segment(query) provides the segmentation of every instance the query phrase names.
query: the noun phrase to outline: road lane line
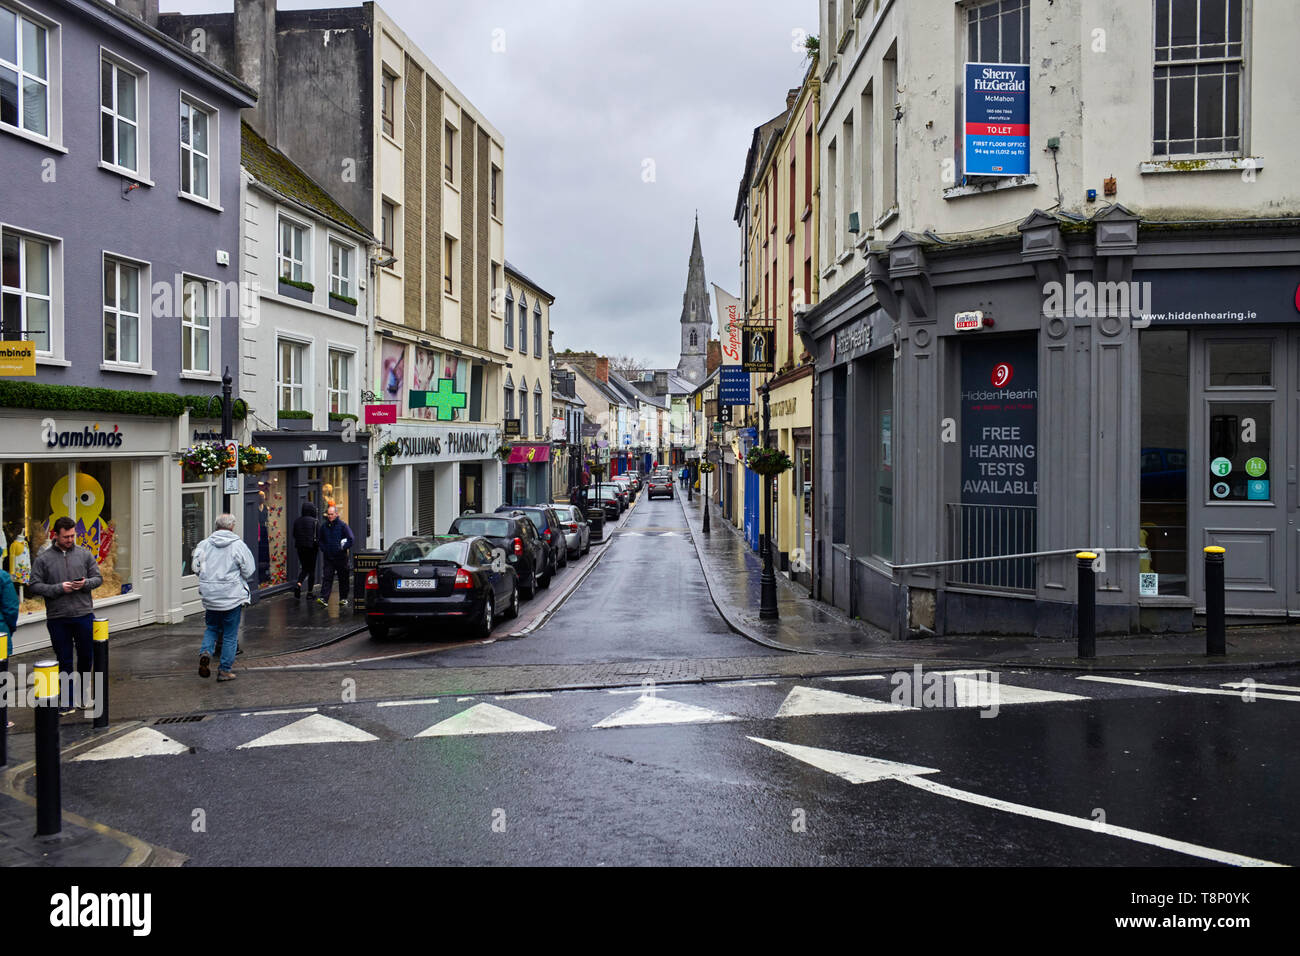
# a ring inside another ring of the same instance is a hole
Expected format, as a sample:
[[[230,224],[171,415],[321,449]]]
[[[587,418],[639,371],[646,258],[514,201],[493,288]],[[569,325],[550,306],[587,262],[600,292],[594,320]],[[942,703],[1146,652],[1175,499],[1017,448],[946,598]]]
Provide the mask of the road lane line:
[[[403,700],[395,701],[387,701],[378,703],[377,707],[388,707],[403,706],[437,704],[440,702],[440,698],[428,698],[426,699]]]
[[[832,676],[825,678],[827,681],[836,682],[863,681],[868,680],[885,680],[887,675],[851,675],[849,676]]]
[[[301,713],[316,713],[319,708],[313,707],[304,708],[284,709],[241,713],[240,716],[258,716],[277,715]]]
[[[1221,687],[1242,689],[1247,688],[1254,688],[1268,690],[1274,690],[1286,692],[1293,694],[1300,694],[1300,686],[1295,686],[1253,682],[1248,683],[1246,682],[1239,682],[1225,683],[1220,685]]]
[[[1110,683],[1171,691],[1182,693],[1191,693],[1208,695],[1227,696],[1240,699],[1244,696],[1241,691],[1212,688],[1193,687],[1121,678],[1087,675],[1076,678],[1082,680]],[[1300,696],[1283,694],[1257,693],[1252,695],[1254,699],[1267,699],[1300,702]]]

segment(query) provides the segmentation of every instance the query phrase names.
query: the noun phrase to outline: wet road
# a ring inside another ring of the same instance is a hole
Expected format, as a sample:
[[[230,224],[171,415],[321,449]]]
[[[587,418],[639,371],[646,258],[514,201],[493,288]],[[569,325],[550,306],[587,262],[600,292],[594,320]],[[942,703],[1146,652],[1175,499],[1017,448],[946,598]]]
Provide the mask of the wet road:
[[[1300,727],[1300,672],[1189,674],[1096,681],[1064,673],[959,671],[920,681],[868,670],[848,678],[730,682],[702,685],[354,703],[293,712],[224,713],[197,722],[157,725],[83,755],[104,758],[65,761],[64,807],[190,856],[196,864],[827,864],[1188,866],[1260,862],[1300,864],[1300,837],[1290,823],[1300,792],[1292,741]],[[1258,680],[1254,693],[1223,685]]]

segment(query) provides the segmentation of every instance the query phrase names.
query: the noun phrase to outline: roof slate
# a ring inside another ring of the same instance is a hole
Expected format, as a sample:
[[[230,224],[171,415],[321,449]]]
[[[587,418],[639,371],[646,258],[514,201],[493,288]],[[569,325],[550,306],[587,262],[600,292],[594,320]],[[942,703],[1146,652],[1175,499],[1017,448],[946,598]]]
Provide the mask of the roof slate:
[[[241,140],[241,165],[262,185],[289,200],[304,206],[337,224],[371,239],[375,238],[369,229],[349,213],[323,188],[298,167],[285,155],[271,146],[247,124],[243,122]]]

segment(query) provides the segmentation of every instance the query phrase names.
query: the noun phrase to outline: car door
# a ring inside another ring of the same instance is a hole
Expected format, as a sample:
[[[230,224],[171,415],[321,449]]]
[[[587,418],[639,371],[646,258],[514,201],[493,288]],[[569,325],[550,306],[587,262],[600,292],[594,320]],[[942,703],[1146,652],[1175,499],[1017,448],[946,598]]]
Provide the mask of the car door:
[[[491,548],[484,539],[477,539],[472,546],[471,553],[474,564],[485,573],[489,581],[494,613],[501,604],[504,596],[506,573],[498,568],[493,559]]]

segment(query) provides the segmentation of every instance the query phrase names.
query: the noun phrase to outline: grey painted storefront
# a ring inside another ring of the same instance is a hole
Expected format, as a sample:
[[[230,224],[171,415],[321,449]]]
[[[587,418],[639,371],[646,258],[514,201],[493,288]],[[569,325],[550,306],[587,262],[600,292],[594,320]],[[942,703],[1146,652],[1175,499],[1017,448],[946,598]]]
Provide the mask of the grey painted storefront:
[[[1103,631],[1186,630],[1204,605],[1201,548],[1212,543],[1228,547],[1228,608],[1234,615],[1279,618],[1300,614],[1300,519],[1296,488],[1300,441],[1300,333],[1296,332],[1300,237],[1293,222],[1159,226],[1115,205],[1085,224],[1036,213],[1020,225],[1020,236],[951,244],[925,242],[905,233],[871,259],[867,270],[805,316],[799,329],[816,356],[818,374],[815,595],[901,636],[933,632],[1069,635],[1073,628],[1075,563],[1071,554],[937,567],[935,562],[1013,553],[1105,548],[1106,570],[1098,575],[1098,624]],[[982,312],[977,328],[958,331],[955,316]],[[1209,470],[1216,458],[1228,461],[1225,483]]]

